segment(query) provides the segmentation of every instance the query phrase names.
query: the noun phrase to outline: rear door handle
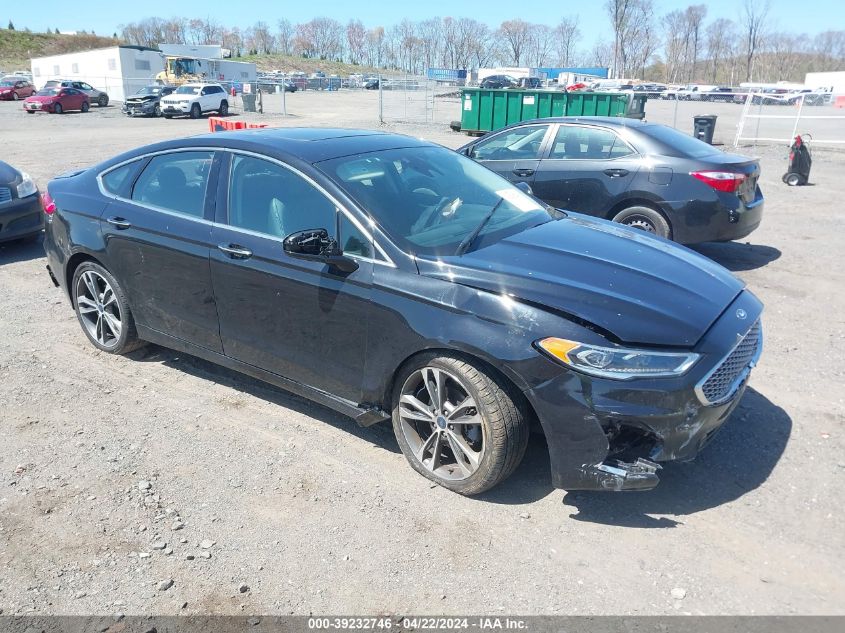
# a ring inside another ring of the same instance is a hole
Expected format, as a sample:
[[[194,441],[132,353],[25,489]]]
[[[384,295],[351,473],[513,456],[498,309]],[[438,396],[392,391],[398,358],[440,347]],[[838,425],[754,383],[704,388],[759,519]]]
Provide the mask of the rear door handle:
[[[237,244],[219,244],[218,249],[233,259],[248,259],[253,255],[252,251]]]
[[[629,174],[629,171],[625,169],[616,168],[612,169],[607,169],[603,171],[604,174],[612,178],[617,177],[623,177]]]
[[[119,230],[127,229],[131,227],[131,223],[123,218],[121,217],[114,216],[107,218],[107,222],[115,227]]]
[[[520,168],[512,170],[512,173],[517,176],[522,177],[527,177],[531,176],[535,173],[535,169]]]

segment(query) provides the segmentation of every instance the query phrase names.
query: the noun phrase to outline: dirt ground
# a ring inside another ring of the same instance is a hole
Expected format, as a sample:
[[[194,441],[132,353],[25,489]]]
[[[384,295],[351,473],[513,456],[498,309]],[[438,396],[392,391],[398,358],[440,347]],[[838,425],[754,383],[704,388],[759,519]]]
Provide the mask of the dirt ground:
[[[698,250],[737,273],[764,302],[765,351],[739,410],[696,462],[666,466],[657,490],[636,494],[568,493],[552,489],[543,439],[533,438],[524,463],[509,481],[479,498],[467,499],[434,486],[408,468],[388,427],[361,429],[351,420],[262,383],[187,356],[152,346],[126,357],[104,356],[87,343],[64,296],[50,284],[40,243],[0,245],[0,611],[4,614],[351,613],[678,614],[845,614],[845,505],[842,491],[845,484],[845,289],[842,206],[845,195],[845,153],[816,151],[811,187],[788,188],[779,181],[786,164],[786,148],[746,148],[762,157],[765,222],[745,243],[707,244]],[[154,140],[204,132],[208,121],[124,119],[116,106],[81,114],[27,116],[16,103],[0,103],[0,158],[30,172],[42,188],[52,176]],[[293,117],[265,116],[271,125],[377,126],[375,95],[292,95],[288,104]],[[456,147],[467,139],[441,126],[392,124],[385,127]],[[671,110],[658,105],[649,118],[670,123]]]

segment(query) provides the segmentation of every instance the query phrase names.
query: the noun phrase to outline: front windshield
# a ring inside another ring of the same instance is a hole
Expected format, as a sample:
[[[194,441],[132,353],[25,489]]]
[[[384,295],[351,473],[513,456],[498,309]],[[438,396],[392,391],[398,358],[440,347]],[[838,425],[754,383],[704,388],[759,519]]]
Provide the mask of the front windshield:
[[[519,189],[483,166],[448,149],[439,147],[415,147],[374,152],[338,158],[318,163],[318,167],[326,173],[368,212],[397,245],[413,254],[439,256],[458,254],[460,244],[486,220],[468,250],[476,250],[505,237],[550,220],[552,212]],[[495,208],[494,216],[486,217]]]
[[[140,88],[136,94],[141,95],[157,95],[162,91],[162,87],[150,86]]]
[[[195,95],[200,93],[201,87],[197,86],[184,85],[175,90],[176,94],[191,94]]]

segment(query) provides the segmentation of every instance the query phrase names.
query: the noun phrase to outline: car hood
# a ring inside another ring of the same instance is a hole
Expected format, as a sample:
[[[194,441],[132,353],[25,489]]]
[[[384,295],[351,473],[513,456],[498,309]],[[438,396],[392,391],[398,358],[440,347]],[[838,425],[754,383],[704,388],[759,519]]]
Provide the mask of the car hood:
[[[32,95],[25,100],[25,102],[36,102],[40,103],[51,102],[55,100],[60,100],[60,97],[56,96],[36,95]]]
[[[158,100],[160,97],[156,95],[141,95],[128,97],[127,96],[126,103],[140,103]]]
[[[515,299],[540,305],[601,328],[621,342],[632,344],[683,347],[693,347],[743,288],[744,284],[723,267],[681,246],[620,225],[572,213],[565,218],[540,225],[459,257],[448,257],[435,261],[418,259],[421,274],[511,296]]]

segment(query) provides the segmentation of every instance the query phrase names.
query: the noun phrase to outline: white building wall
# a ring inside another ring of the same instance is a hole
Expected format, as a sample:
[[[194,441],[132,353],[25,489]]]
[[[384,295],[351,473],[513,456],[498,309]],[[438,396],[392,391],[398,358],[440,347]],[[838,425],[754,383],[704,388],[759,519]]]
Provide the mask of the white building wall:
[[[83,81],[100,90],[106,91],[111,101],[124,101],[127,94],[132,94],[144,85],[151,83],[155,75],[163,69],[163,58],[159,52],[120,47],[109,48],[31,59],[31,65],[34,84],[40,88],[50,79],[63,79]]]
[[[817,72],[807,73],[805,77],[805,87],[816,90],[822,90],[836,94],[845,94],[845,71],[833,71],[829,72]]]

